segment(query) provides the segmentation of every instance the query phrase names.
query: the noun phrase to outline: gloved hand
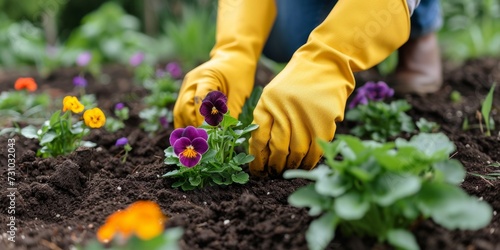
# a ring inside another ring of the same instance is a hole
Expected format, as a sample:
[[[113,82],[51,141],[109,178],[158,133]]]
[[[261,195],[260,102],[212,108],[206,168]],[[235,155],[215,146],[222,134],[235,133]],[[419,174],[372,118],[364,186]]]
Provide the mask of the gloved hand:
[[[280,175],[284,170],[297,168],[312,169],[322,157],[322,151],[315,139],[332,140],[336,129],[336,122],[343,120],[347,98],[352,92],[355,84],[353,72],[370,68],[388,56],[408,39],[410,30],[408,9],[405,0],[372,1],[360,0],[340,0],[325,20],[311,34],[307,43],[296,51],[289,63],[281,73],[265,88],[254,112],[254,123],[259,125],[259,129],[253,132],[250,142],[250,153],[256,157],[250,164],[250,170],[253,175],[263,176],[272,175]]]
[[[200,103],[209,91],[216,90],[223,92],[228,98],[228,107],[233,117],[237,118],[246,99],[250,94],[253,88],[257,63],[276,16],[275,0],[250,1],[246,0],[219,0],[218,7],[216,37],[216,43],[211,52],[211,59],[187,74],[181,87],[177,101],[174,107],[174,124],[176,128],[190,125],[197,126],[203,122],[203,118],[199,112]]]

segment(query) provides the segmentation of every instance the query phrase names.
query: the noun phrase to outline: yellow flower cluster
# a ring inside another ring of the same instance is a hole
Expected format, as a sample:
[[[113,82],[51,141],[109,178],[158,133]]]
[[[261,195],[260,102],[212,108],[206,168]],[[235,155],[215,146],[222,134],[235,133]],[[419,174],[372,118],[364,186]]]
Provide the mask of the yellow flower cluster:
[[[91,128],[98,128],[103,127],[106,121],[106,117],[102,110],[98,108],[91,108],[93,109],[86,110],[83,115],[83,119],[86,125]],[[84,107],[75,96],[66,96],[63,100],[63,112],[69,110],[74,113],[79,113],[83,111]]]
[[[128,239],[131,235],[135,235],[143,240],[149,240],[161,234],[164,229],[164,223],[166,222],[167,218],[162,212],[158,204],[151,201],[137,201],[124,210],[120,210],[110,215],[107,219],[104,225],[99,228],[97,232],[97,236],[98,240],[104,243],[107,243],[113,239],[117,234],[124,239]]]

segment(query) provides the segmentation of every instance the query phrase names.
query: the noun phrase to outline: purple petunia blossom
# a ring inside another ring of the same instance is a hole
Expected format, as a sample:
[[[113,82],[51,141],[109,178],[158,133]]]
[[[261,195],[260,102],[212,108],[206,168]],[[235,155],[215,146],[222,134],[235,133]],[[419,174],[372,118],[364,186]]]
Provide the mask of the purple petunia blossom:
[[[202,155],[208,150],[208,142],[207,144],[208,135],[206,131],[202,129],[198,129],[192,126],[189,126],[185,128],[180,128],[173,131],[170,136],[169,140],[174,149],[174,153],[178,156],[181,164],[187,167],[193,167],[197,165],[201,159]]]
[[[125,107],[124,103],[119,102],[119,104],[118,102],[115,106],[115,110],[121,110]]]
[[[166,65],[166,71],[170,74],[172,78],[177,79],[181,78],[182,76],[182,71],[181,67],[178,63],[174,62],[171,62]]]
[[[145,55],[143,52],[137,52],[131,56],[129,60],[129,64],[134,67],[136,67],[138,66],[144,61]]]
[[[218,91],[213,91],[208,93],[206,97],[203,100],[200,108],[200,112],[202,116],[204,116],[205,120],[209,125],[213,126],[217,126],[223,119],[223,115],[228,112],[227,103],[227,98],[222,92]]]
[[[76,60],[76,64],[79,66],[84,67],[88,65],[92,58],[92,54],[90,52],[86,51],[79,54]]]
[[[74,86],[83,88],[87,86],[87,81],[84,77],[80,76],[77,76],[73,78],[73,82]]]
[[[124,146],[127,144],[128,144],[128,139],[125,137],[124,137],[117,139],[117,140],[115,144],[115,146],[119,147],[123,147]]]
[[[165,71],[161,69],[156,69],[156,70],[155,74],[156,78],[161,78],[165,76],[166,75],[166,71]]]
[[[349,105],[349,108],[353,108],[360,104],[364,105],[368,104],[368,101],[383,101],[384,99],[392,97],[394,94],[394,90],[388,86],[384,81],[380,81],[376,83],[374,82],[368,82],[357,90],[356,95]]]

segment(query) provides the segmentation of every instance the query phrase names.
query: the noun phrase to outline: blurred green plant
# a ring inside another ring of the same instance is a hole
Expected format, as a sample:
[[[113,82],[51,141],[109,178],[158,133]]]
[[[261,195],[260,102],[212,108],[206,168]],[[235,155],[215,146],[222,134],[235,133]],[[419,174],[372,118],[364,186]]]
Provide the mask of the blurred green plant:
[[[449,0],[445,1],[441,1],[443,13],[444,24],[439,34],[440,40],[442,44],[446,44],[443,48],[443,53],[445,57],[456,60],[464,60],[470,58],[477,58],[483,56],[489,56],[500,55],[500,33],[497,31],[500,30],[500,1],[496,0],[481,0],[477,1],[459,0]]]
[[[485,135],[490,136],[491,134],[491,130],[494,129],[494,121],[491,116],[490,118],[490,113],[492,108],[493,100],[493,96],[496,84],[497,83],[493,83],[487,95],[482,104],[481,110],[481,114],[484,120],[485,126],[486,126],[486,130]]]
[[[3,118],[0,122],[0,127],[4,127],[9,126],[13,123],[19,123],[21,122],[31,124],[41,124],[50,115],[47,111],[51,103],[49,95],[45,93],[41,94],[32,94],[22,91],[5,91],[0,94],[0,116]]]
[[[163,25],[166,35],[161,40],[165,41],[161,44],[168,44],[175,52],[174,56],[182,63],[183,69],[191,69],[204,62],[209,59],[209,54],[215,43],[215,18],[210,8],[207,9],[197,8],[190,5],[184,5],[181,20],[177,22],[175,20],[169,19]]]

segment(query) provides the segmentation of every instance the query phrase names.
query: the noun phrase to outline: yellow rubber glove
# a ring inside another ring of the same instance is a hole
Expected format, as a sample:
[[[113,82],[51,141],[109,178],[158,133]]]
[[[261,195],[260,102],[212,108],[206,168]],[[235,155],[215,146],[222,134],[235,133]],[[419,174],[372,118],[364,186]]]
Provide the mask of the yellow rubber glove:
[[[298,168],[309,169],[314,168],[323,153],[315,139],[332,140],[336,129],[336,123],[343,120],[347,97],[352,93],[355,83],[353,72],[368,69],[380,62],[408,40],[410,29],[409,13],[405,0],[370,1],[364,0],[339,0],[327,18],[311,33],[307,43],[297,50],[284,70],[265,88],[254,112],[254,123],[260,126],[252,135],[250,142],[250,153],[256,157],[250,165],[251,174],[260,176],[279,175],[285,170]]]
[[[218,7],[216,34],[216,43],[211,52],[211,59],[187,74],[181,87],[180,93],[174,108],[174,127],[185,127],[189,125],[198,126],[204,121],[199,112],[200,103],[209,91],[216,90],[223,92],[228,98],[228,107],[232,116],[237,118],[241,111],[243,105],[253,89],[256,68],[258,60],[276,17],[276,8],[274,0],[219,0]]]

